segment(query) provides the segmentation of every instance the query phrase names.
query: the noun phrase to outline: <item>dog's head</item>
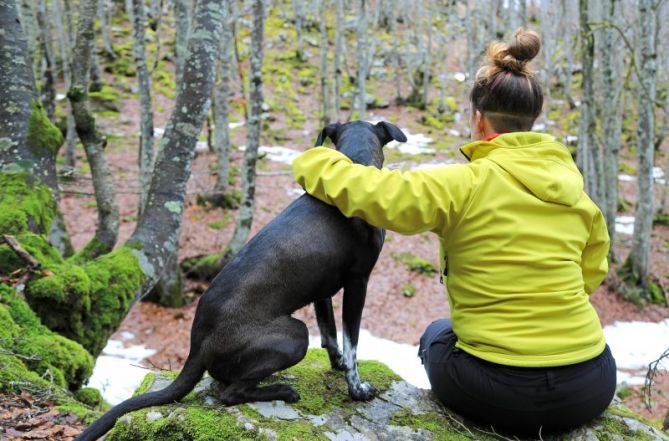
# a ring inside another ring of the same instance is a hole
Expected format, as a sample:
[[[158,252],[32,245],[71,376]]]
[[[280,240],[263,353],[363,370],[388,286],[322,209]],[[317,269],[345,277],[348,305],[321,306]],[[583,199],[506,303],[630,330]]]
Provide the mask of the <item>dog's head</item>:
[[[319,135],[315,145],[322,146],[327,137],[335,144],[336,149],[350,157],[353,161],[368,165],[382,166],[383,159],[382,147],[393,140],[404,142],[408,141],[405,135],[397,126],[384,121],[374,124],[364,121],[353,121],[342,124],[337,122],[324,127]]]

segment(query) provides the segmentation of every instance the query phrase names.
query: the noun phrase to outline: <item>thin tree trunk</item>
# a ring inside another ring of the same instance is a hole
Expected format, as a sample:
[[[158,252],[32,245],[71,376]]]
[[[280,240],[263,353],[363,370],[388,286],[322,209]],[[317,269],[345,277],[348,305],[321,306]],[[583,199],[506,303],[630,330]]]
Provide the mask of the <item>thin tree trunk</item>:
[[[66,90],[69,90],[71,83],[71,74],[70,70],[71,62],[70,51],[71,45],[71,41],[69,37],[69,30],[65,29],[67,24],[64,19],[60,0],[52,0],[52,10],[57,31],[61,59],[64,85]],[[76,164],[75,150],[77,138],[74,118],[72,112],[72,107],[69,101],[66,104],[66,114],[67,130],[65,140],[65,165],[73,170]]]
[[[228,257],[237,253],[244,245],[250,233],[255,203],[256,164],[260,139],[262,104],[263,100],[262,89],[263,41],[265,10],[264,0],[253,0],[253,22],[251,46],[250,97],[250,108],[248,120],[247,143],[244,155],[242,191],[242,197],[241,204],[234,234],[228,246]]]
[[[98,14],[100,26],[100,32],[102,35],[103,44],[103,48],[105,52],[109,57],[113,59],[117,57],[112,45],[111,41],[110,32],[110,28],[108,22],[108,16],[107,12],[110,6],[107,0],[100,0]]]
[[[94,26],[97,9],[97,0],[82,0],[80,4],[77,38],[73,54],[72,75],[72,83],[68,93],[68,97],[72,105],[78,135],[84,146],[92,175],[98,214],[98,223],[95,237],[89,242],[81,253],[82,259],[90,259],[110,251],[114,246],[118,238],[119,214],[111,173],[103,152],[106,142],[97,130],[94,119],[88,108],[88,97],[89,75],[94,38]]]
[[[177,250],[183,216],[187,182],[190,177],[197,139],[209,110],[215,74],[215,67],[218,60],[223,20],[223,0],[199,0],[194,13],[192,38],[188,42],[187,58],[183,62],[183,73],[178,87],[174,110],[167,125],[156,160],[152,176],[147,204],[128,243],[138,242],[143,245],[136,252],[146,277],[138,297],[148,292],[169,268],[169,259]]]
[[[401,73],[400,50],[400,38],[397,27],[398,0],[391,0],[392,2],[389,6],[388,18],[389,22],[388,26],[392,39],[392,69],[394,73],[395,97],[395,103],[398,104],[402,102],[401,85]]]
[[[359,0],[359,12],[357,34],[357,50],[358,62],[357,83],[358,87],[357,96],[358,119],[363,120],[366,118],[366,79],[368,63],[367,6],[367,0]]]
[[[617,50],[619,43],[619,39],[615,30],[611,28],[605,28],[602,35],[602,67],[603,79],[601,111],[602,115],[602,122],[604,181],[603,190],[604,202],[601,206],[604,213],[610,238],[611,244],[615,244],[615,220],[617,212],[618,198],[618,176],[620,143],[622,128],[622,117],[621,100],[622,92],[621,69],[623,51]],[[606,0],[604,4],[604,20],[616,24],[620,8],[620,0]],[[615,259],[614,249],[611,245],[610,256]]]
[[[225,196],[228,191],[230,172],[230,142],[229,119],[229,100],[232,94],[233,66],[234,61],[232,28],[233,18],[228,2],[225,2],[223,35],[221,39],[220,74],[220,83],[214,92],[215,107],[214,111],[215,123],[215,133],[214,150],[218,157],[218,175],[214,190],[214,196],[219,199],[213,202],[219,206],[225,206]]]
[[[335,41],[334,64],[334,101],[333,110],[336,122],[340,120],[341,104],[342,78],[342,59],[344,47],[344,0],[335,0]]]
[[[319,22],[320,32],[320,63],[321,67],[320,71],[321,83],[321,94],[323,114],[322,119],[324,125],[330,124],[332,115],[330,107],[328,64],[327,56],[329,47],[329,44],[327,30],[327,0],[320,0],[320,5],[319,14],[321,18]]]
[[[424,106],[427,107],[429,103],[429,92],[431,68],[431,60],[432,42],[434,7],[433,0],[426,0],[425,23],[427,38],[423,68],[423,88],[422,101]]]
[[[630,265],[635,282],[645,290],[650,282],[651,260],[651,239],[653,216],[654,193],[652,172],[654,153],[654,146],[656,79],[655,11],[652,0],[639,0],[639,17],[643,31],[640,35],[639,51],[640,55],[640,72],[642,77],[638,79],[643,85],[644,90],[639,97],[638,123],[637,128],[639,160],[637,178],[638,187],[632,248],[629,257]]]
[[[577,153],[577,163],[585,177],[586,191],[600,207],[601,202],[594,165],[595,159],[600,155],[592,155],[597,148],[594,91],[594,73],[594,41],[589,22],[588,0],[579,0],[582,65],[582,97],[580,109],[581,113]]]
[[[134,43],[133,48],[138,80],[140,99],[140,127],[139,166],[140,198],[138,212],[140,216],[144,209],[146,203],[153,165],[153,133],[154,127],[153,118],[150,77],[147,65],[146,47],[145,40],[146,14],[144,0],[129,0],[130,5],[128,9],[133,27],[133,35]]]
[[[56,93],[55,86],[55,62],[54,53],[48,20],[46,14],[46,0],[40,0],[36,12],[36,17],[40,32],[40,41],[41,55],[44,61],[44,65],[42,71],[42,86],[40,92],[42,103],[50,119],[54,119]]]
[[[192,0],[174,0],[175,15],[176,23],[176,42],[175,46],[176,64],[176,83],[179,84],[184,67],[185,57],[188,55],[186,51],[188,44],[192,18],[191,16],[192,8]]]
[[[564,33],[563,45],[564,49],[566,63],[564,77],[565,84],[564,89],[565,95],[571,109],[575,109],[575,103],[571,93],[574,59],[574,53],[572,39],[571,25],[569,26],[568,31]],[[573,23],[572,8],[568,4],[570,0],[561,0],[562,14],[566,23]]]
[[[97,92],[103,89],[104,83],[102,75],[102,70],[100,64],[97,48],[97,44],[94,42],[91,53],[90,64],[90,74],[89,91],[93,92]]]
[[[303,29],[304,23],[304,0],[292,0],[295,17],[295,23],[297,40],[296,57],[300,62],[306,61],[304,50],[304,33]]]

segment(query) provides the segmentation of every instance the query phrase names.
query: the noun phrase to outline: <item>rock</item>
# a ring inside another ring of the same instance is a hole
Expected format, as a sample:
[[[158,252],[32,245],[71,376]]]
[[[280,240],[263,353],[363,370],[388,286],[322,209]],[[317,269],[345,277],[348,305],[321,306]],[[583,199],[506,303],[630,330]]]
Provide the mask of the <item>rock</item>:
[[[355,402],[348,397],[344,376],[341,372],[330,370],[327,354],[322,350],[310,350],[304,360],[296,366],[271,378],[270,383],[289,382],[299,391],[302,400],[291,405],[280,401],[225,407],[218,401],[218,389],[214,381],[207,377],[181,403],[140,410],[120,419],[107,437],[107,441],[135,441],[160,439],[215,440],[275,440],[372,441],[487,440],[514,439],[513,435],[498,436],[489,428],[481,428],[446,409],[436,401],[429,390],[419,389],[403,381],[383,364],[372,361],[360,361],[360,377],[376,386],[380,396],[369,402]],[[669,434],[652,426],[626,408],[618,401],[614,403],[604,415],[586,426],[567,434],[541,436],[543,440],[599,441],[604,440],[650,440],[669,441]],[[148,375],[139,392],[159,390],[172,380],[173,374],[158,373]]]

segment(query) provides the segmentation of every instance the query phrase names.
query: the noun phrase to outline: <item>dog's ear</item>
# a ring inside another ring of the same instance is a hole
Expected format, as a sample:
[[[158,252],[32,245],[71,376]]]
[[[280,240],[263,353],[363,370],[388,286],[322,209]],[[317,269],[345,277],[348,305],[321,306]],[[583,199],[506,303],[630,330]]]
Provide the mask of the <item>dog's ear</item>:
[[[395,125],[384,121],[380,121],[382,122],[377,123],[375,127],[380,140],[381,140],[383,145],[384,145],[393,140],[401,142],[406,142],[407,138],[405,134]]]
[[[338,121],[337,123],[330,124],[324,127],[320,133],[314,146],[322,146],[326,138],[330,138],[336,145],[338,131],[341,125]]]

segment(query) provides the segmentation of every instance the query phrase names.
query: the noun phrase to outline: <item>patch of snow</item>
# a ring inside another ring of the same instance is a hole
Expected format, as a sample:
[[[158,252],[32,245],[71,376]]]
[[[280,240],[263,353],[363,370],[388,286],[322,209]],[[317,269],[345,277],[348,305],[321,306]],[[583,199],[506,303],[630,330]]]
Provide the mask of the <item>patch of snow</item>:
[[[301,188],[291,188],[286,191],[286,192],[288,195],[296,199],[304,194],[306,192]]]
[[[617,233],[623,234],[632,235],[634,231],[634,216],[617,216],[616,219],[615,229]]]
[[[56,94],[55,100],[57,101],[61,101],[65,99],[66,98],[66,94],[58,93],[60,94]]]
[[[619,181],[626,182],[632,182],[636,181],[636,177],[630,175],[624,174],[619,174],[618,177]]]
[[[662,353],[666,350],[669,339],[669,318],[659,323],[635,321],[625,322],[617,322],[604,328],[604,335],[615,359],[618,370],[618,383],[626,382],[630,384],[642,384],[646,369],[650,363],[658,359]],[[620,369],[631,370],[642,370],[638,376],[627,372],[620,372]],[[669,370],[669,362],[665,359],[664,364],[660,363],[659,369]]]
[[[124,341],[130,340],[136,337],[135,336],[133,333],[127,331],[123,331],[119,334],[121,334],[121,340]]]
[[[358,359],[365,360],[376,360],[385,364],[407,382],[419,388],[430,389],[430,385],[429,381],[418,356],[418,346],[393,342],[393,341],[373,336],[369,331],[362,329],[360,331],[357,351]],[[309,346],[313,348],[321,348],[321,342],[320,336],[309,336],[310,341]],[[342,338],[341,333],[338,333],[338,339],[340,343],[340,349],[342,346],[341,340]],[[366,380],[362,377],[362,381]]]
[[[563,143],[566,145],[576,145],[576,144],[578,141],[578,136],[572,135],[568,135],[563,138]]]
[[[142,345],[136,345],[125,348],[122,341],[110,339],[100,355],[96,360],[95,367],[87,385],[99,389],[105,401],[113,406],[130,397],[141,383],[148,370],[138,366],[141,361],[157,352],[153,349],[149,349]]]
[[[460,135],[462,134],[458,131],[454,129],[449,129],[447,133],[448,133],[449,136],[458,137],[462,136]]]
[[[659,167],[653,167],[652,172],[653,178],[657,183],[661,185],[665,185],[666,181],[664,178],[664,171]]]
[[[536,123],[532,129],[534,131],[540,132],[545,131],[546,127],[546,124],[542,123],[538,123],[537,125]]]
[[[453,75],[453,77],[454,79],[459,82],[463,82],[466,80],[466,76],[465,74],[461,72],[458,72]]]
[[[436,149],[429,148],[426,146],[434,140],[422,134],[411,134],[408,129],[403,128],[402,130],[405,134],[407,138],[407,142],[403,143],[399,143],[398,141],[392,141],[387,144],[387,148],[396,149],[400,151],[401,153],[411,155],[427,154],[434,153]]]
[[[262,146],[258,148],[260,153],[266,154],[269,160],[289,165],[291,165],[294,159],[303,152],[297,150],[279,146]]]

